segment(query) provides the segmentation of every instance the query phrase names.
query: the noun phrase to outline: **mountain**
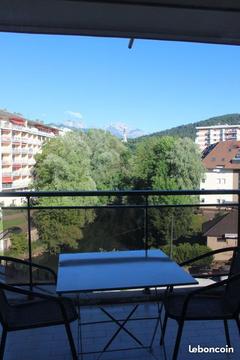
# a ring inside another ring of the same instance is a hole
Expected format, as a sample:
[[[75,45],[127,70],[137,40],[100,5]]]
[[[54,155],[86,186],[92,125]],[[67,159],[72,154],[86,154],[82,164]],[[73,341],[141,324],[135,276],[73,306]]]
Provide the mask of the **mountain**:
[[[235,113],[237,114],[230,114],[214,117],[204,120],[192,123],[187,124],[161,131],[153,133],[152,134],[143,136],[137,139],[138,140],[148,137],[155,136],[169,136],[188,137],[192,139],[193,140],[195,140],[196,134],[196,127],[199,126],[225,125],[227,124],[230,125],[240,125],[240,114]]]
[[[105,130],[108,131],[113,135],[121,139],[124,138],[125,133],[127,137],[129,139],[134,139],[145,135],[145,133],[140,129],[129,129],[126,125],[120,124],[115,124],[107,127]]]
[[[144,136],[146,134],[140,129],[129,129],[126,125],[119,123],[115,123],[117,124],[112,124],[105,128],[104,130],[109,132],[120,139],[124,138],[126,133],[127,140],[128,139],[134,139],[138,137]],[[81,126],[76,126],[73,122],[69,121],[62,124],[55,125],[57,124],[47,124],[50,126],[56,126],[65,132],[70,131],[77,131],[81,130],[81,131],[85,132],[89,130],[89,128],[84,128]]]

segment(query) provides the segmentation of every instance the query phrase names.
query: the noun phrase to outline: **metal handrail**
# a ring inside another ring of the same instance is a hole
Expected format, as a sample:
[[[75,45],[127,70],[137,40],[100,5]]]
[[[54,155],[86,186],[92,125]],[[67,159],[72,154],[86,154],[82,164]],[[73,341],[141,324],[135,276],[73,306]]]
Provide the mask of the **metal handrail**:
[[[31,191],[9,192],[0,192],[0,197],[62,197],[69,196],[74,197],[81,196],[79,197],[97,196],[95,197],[102,196],[157,196],[180,195],[206,195],[227,194],[240,195],[240,189],[227,190],[225,189],[220,189],[218,190],[97,190],[75,191]]]
[[[2,207],[2,209],[6,209],[17,210],[22,209],[27,210],[28,253],[29,261],[32,262],[31,220],[31,211],[34,209],[50,210],[57,209],[84,209],[113,208],[140,208],[144,210],[144,227],[145,251],[147,251],[149,247],[148,230],[149,218],[148,209],[152,208],[173,207],[209,207],[213,206],[222,208],[237,207],[238,211],[238,246],[240,246],[240,189],[228,190],[224,189],[212,190],[154,190],[145,189],[147,190],[98,190],[76,191],[42,191],[0,192],[0,197],[17,197],[26,198],[26,204],[18,207]],[[116,197],[138,197],[142,197],[142,202],[139,204],[117,204],[83,205],[74,205],[70,206],[64,205],[43,206],[32,203],[32,199],[52,197]],[[194,196],[203,195],[216,195],[219,194],[225,195],[223,194],[237,195],[237,201],[235,202],[212,204],[199,203],[175,204],[163,204],[159,198],[159,203],[153,204],[151,202],[152,197],[183,196],[190,195]],[[30,287],[32,287],[33,279],[32,268],[30,267],[29,277],[30,279]]]

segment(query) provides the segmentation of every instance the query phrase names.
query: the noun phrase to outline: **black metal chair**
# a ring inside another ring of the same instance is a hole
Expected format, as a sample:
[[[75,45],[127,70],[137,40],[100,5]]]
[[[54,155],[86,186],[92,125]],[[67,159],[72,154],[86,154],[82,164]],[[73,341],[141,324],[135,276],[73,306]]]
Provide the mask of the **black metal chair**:
[[[2,327],[2,332],[0,350],[0,359],[3,359],[7,334],[10,331],[14,331],[42,327],[60,325],[64,325],[65,327],[72,355],[72,360],[77,360],[78,358],[70,326],[70,323],[78,318],[78,316],[74,305],[71,299],[42,293],[34,291],[30,291],[22,288],[6,284],[5,282],[0,282],[0,320]],[[43,266],[26,261],[9,257],[1,256],[0,260],[15,262],[19,264],[26,265],[30,267],[50,271],[50,272],[56,281],[56,275],[53,270]],[[18,296],[25,295],[26,299],[20,302],[19,301],[11,303],[7,298],[6,294],[14,293]]]
[[[46,266],[38,264],[25,260],[8,256],[0,256],[0,280],[8,283],[9,284],[15,284],[15,283],[28,286],[32,291],[34,287],[35,288],[42,291],[47,292],[47,290],[39,287],[41,285],[46,285],[46,283],[52,283],[55,287],[57,280],[57,275],[54,270]],[[45,281],[36,281],[35,277],[36,278],[43,277],[43,273]],[[28,282],[26,284],[26,277],[28,278]],[[32,280],[30,283],[30,277]],[[55,288],[54,291],[55,294]]]
[[[225,250],[229,251],[233,251],[233,255],[229,275],[227,279],[218,282],[195,290],[188,291],[184,294],[174,293],[173,289],[169,289],[164,301],[165,314],[160,344],[162,345],[164,341],[164,338],[168,317],[176,320],[178,324],[178,328],[176,340],[172,359],[175,360],[177,359],[184,323],[187,320],[223,320],[226,338],[228,346],[231,346],[227,320],[234,319],[236,322],[240,334],[240,323],[239,319],[240,303],[240,247],[233,247]],[[217,252],[215,251],[200,256],[192,260],[194,260],[208,256]],[[187,261],[183,264],[190,264],[191,260]],[[223,252],[219,250],[218,252]],[[216,290],[221,289],[221,291]]]

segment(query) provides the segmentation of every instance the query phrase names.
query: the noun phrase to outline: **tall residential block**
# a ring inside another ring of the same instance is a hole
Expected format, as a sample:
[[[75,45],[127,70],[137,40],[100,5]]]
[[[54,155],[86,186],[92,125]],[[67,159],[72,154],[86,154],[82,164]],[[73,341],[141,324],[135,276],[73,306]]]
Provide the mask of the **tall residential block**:
[[[195,141],[199,146],[201,150],[203,150],[207,147],[211,145],[221,141],[235,140],[240,140],[240,125],[217,125],[215,126],[196,127],[196,137]]]
[[[13,114],[2,110],[0,110],[0,191],[14,191],[27,190],[32,179],[32,170],[35,163],[34,156],[41,151],[43,143],[56,136],[59,135],[59,129],[51,127],[40,122],[28,120],[17,114]]]

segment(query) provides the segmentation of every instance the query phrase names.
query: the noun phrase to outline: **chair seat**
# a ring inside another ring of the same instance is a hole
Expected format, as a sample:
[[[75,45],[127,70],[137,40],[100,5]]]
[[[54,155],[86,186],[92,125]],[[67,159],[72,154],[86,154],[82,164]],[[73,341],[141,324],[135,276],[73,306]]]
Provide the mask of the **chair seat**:
[[[25,302],[21,304],[13,305],[10,310],[7,317],[8,330],[16,330],[46,326],[54,325],[63,324],[64,322],[63,316],[59,305],[55,301],[47,300],[40,300],[38,301],[33,301]],[[66,312],[67,320],[69,322],[76,320],[78,316],[74,305],[71,299],[65,298],[61,298],[64,307]]]
[[[189,301],[186,314],[185,316],[185,320],[198,320],[221,319],[225,318],[227,319],[232,318],[232,313],[228,312],[224,304],[222,296],[210,295],[206,296],[195,296]],[[181,318],[182,314],[183,305],[186,298],[186,294],[173,294],[175,295],[170,295],[166,301],[165,305],[168,316],[172,318],[177,320]]]

